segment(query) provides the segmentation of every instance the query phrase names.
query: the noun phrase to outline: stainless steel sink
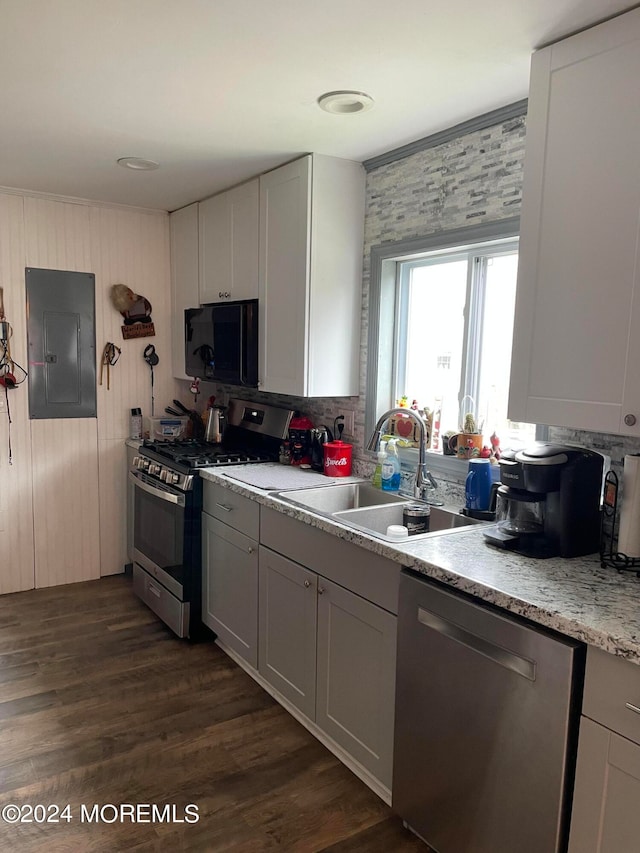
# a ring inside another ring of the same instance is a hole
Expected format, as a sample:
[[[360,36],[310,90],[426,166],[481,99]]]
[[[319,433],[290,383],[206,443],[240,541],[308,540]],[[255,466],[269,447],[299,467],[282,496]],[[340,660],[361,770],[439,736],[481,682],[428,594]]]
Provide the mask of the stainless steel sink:
[[[350,483],[278,492],[274,496],[287,503],[328,517],[343,524],[385,541],[411,542],[429,537],[460,531],[473,525],[486,523],[462,515],[455,510],[442,507],[431,507],[429,532],[414,535],[402,541],[386,536],[388,525],[403,525],[403,507],[411,498],[383,491],[374,487],[367,480],[359,483]]]
[[[391,525],[403,525],[403,505],[388,505],[346,510],[333,513],[334,519],[383,540],[401,543],[408,543],[430,537],[463,530],[470,526],[485,523],[462,515],[455,510],[441,507],[431,507],[430,514],[430,528],[428,532],[414,535],[402,540],[393,539],[386,535],[387,527]]]
[[[276,493],[275,497],[288,503],[325,515],[333,515],[337,512],[376,505],[403,504],[410,500],[395,493],[386,492],[374,487],[368,482],[364,481],[359,483],[349,483],[323,486],[315,488],[293,490]]]

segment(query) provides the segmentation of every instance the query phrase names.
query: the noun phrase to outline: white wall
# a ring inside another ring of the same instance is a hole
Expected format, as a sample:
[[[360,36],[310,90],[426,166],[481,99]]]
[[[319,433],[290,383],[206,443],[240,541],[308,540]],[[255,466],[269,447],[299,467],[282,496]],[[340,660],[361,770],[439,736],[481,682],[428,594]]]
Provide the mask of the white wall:
[[[129,409],[137,405],[150,414],[150,376],[141,354],[148,343],[154,343],[161,361],[155,372],[156,413],[161,412],[178,390],[171,376],[170,353],[169,229],[167,213],[5,191],[0,193],[0,285],[4,290],[5,312],[15,332],[11,344],[13,358],[27,368],[25,266],[95,273],[96,279],[96,357],[98,376],[102,351],[107,340],[123,348],[121,359],[111,374],[111,391],[98,385],[97,418],[29,421],[27,383],[9,393],[13,465],[8,465],[8,421],[6,411],[0,410],[0,593],[89,579],[122,571],[126,558],[126,458],[124,440],[128,434]],[[156,337],[122,341],[121,318],[108,299],[111,284],[123,282],[152,302]]]

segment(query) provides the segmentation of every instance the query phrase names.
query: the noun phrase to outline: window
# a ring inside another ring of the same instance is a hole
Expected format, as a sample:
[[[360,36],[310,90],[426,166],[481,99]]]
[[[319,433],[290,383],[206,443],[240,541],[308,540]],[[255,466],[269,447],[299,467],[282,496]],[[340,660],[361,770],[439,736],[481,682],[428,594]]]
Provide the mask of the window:
[[[370,308],[369,370],[367,404],[367,426],[372,428],[377,416],[403,396],[423,407],[441,410],[440,432],[457,431],[467,412],[472,412],[487,441],[494,429],[499,434],[502,446],[520,446],[535,438],[535,425],[513,423],[507,419],[507,408],[518,255],[517,219],[372,249]]]

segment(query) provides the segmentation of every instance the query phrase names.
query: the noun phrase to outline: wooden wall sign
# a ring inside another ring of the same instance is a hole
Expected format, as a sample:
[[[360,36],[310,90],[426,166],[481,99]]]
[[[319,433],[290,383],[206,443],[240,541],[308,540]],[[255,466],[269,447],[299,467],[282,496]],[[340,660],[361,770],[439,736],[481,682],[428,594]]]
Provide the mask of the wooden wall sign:
[[[149,323],[137,323],[130,325],[124,325],[121,327],[122,331],[123,340],[142,338],[151,336],[155,336],[155,330],[153,322]]]

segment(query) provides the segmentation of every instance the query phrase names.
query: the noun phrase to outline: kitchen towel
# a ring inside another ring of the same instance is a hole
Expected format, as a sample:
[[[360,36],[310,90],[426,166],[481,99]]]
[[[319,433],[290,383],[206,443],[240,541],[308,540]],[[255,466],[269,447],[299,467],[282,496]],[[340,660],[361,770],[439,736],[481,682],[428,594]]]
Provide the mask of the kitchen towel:
[[[624,459],[622,503],[618,541],[618,551],[629,557],[640,557],[640,456],[634,455],[626,455]]]

